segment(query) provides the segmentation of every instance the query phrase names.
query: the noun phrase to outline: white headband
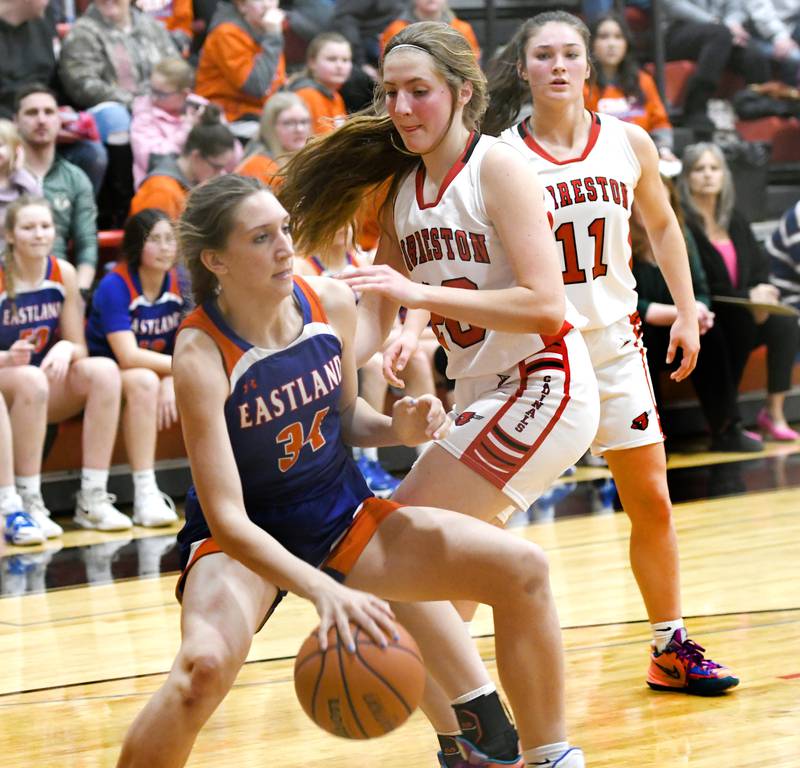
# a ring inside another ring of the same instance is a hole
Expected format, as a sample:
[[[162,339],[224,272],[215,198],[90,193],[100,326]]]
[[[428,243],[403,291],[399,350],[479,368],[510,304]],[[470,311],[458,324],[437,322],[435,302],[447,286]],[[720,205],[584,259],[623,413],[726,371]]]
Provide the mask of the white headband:
[[[384,56],[384,58],[394,51],[405,48],[417,50],[425,53],[432,56],[434,55],[431,52],[425,48],[414,44],[403,43],[395,46],[390,49]]]

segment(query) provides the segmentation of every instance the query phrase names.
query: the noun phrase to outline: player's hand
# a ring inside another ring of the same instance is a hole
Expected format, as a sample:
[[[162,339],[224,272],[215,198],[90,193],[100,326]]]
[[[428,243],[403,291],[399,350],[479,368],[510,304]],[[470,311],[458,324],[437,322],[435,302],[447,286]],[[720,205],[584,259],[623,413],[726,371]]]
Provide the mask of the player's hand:
[[[260,25],[263,31],[268,34],[277,34],[282,31],[285,15],[284,11],[279,8],[277,0],[272,0],[267,4],[269,6],[260,21]]]
[[[26,340],[19,339],[13,343],[6,353],[6,360],[5,365],[10,366],[20,366],[30,364],[31,358],[35,348],[32,343]]]
[[[50,381],[57,383],[63,382],[67,376],[72,358],[73,350],[73,346],[72,342],[65,340],[61,340],[52,347],[42,361],[40,367]]]
[[[400,389],[405,388],[405,382],[397,375],[404,370],[409,360],[417,349],[419,339],[415,334],[401,332],[384,347],[383,354],[383,361],[382,368],[384,377],[390,385]]]
[[[372,594],[344,586],[326,574],[320,573],[321,579],[311,598],[320,617],[318,640],[321,649],[326,651],[328,631],[332,626],[336,626],[341,640],[350,653],[354,653],[356,649],[350,625],[351,621],[363,629],[381,648],[388,646],[387,637],[397,639],[397,631],[394,623],[395,617],[388,603]]]
[[[413,446],[432,440],[441,439],[447,435],[452,424],[441,401],[435,396],[426,394],[417,398],[405,397],[395,402],[392,413],[392,426],[395,434],[402,444],[409,446]]]
[[[172,376],[167,376],[160,380],[157,409],[157,428],[159,431],[169,428],[178,421],[178,413],[175,396],[174,385],[174,380]]]
[[[696,313],[692,313],[692,317],[687,317],[679,312],[678,317],[672,325],[670,332],[670,341],[666,357],[666,364],[671,365],[676,356],[679,347],[682,351],[682,356],[680,366],[670,374],[670,378],[675,381],[683,381],[695,368],[700,347],[699,336],[699,327]]]
[[[423,287],[419,284],[415,283],[392,268],[386,265],[373,265],[358,268],[348,272],[337,275],[337,278],[348,284],[357,293],[370,292],[385,296],[410,309],[420,308],[424,298]]]

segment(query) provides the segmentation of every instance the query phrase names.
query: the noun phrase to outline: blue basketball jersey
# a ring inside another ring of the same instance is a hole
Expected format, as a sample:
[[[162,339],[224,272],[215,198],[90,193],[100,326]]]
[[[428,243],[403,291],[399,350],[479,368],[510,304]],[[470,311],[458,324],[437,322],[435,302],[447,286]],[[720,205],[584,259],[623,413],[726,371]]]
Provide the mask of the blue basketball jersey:
[[[177,271],[173,269],[166,273],[159,295],[154,301],[149,301],[143,292],[138,272],[130,269],[127,264],[120,264],[102,279],[92,297],[92,307],[86,327],[87,346],[91,355],[114,357],[106,334],[122,331],[133,331],[139,347],[171,355],[184,307],[184,300],[180,291]]]
[[[212,301],[189,314],[180,328],[197,328],[210,335],[220,350],[230,382],[230,391],[224,410],[230,440],[242,485],[245,507],[250,518],[296,555],[317,566],[350,523],[358,504],[372,495],[343,443],[340,430],[339,403],[341,395],[341,342],[328,321],[318,297],[303,279],[295,278],[294,297],[303,316],[304,328],[296,340],[281,350],[257,348],[237,335],[227,324]],[[211,535],[193,489],[186,502],[186,524],[178,539],[183,546]]]
[[[7,350],[19,339],[29,340],[35,347],[31,360],[32,365],[39,365],[49,350],[58,339],[60,319],[66,292],[58,261],[52,254],[48,259],[44,278],[37,288],[29,290],[17,290],[13,300],[7,295],[5,271],[0,267],[0,349]]]

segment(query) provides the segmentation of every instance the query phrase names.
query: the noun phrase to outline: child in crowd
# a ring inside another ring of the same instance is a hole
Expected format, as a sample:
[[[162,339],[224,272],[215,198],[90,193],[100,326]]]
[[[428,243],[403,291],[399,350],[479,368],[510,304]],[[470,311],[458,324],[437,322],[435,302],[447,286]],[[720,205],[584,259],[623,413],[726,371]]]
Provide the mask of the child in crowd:
[[[337,32],[325,32],[315,37],[310,43],[307,50],[307,66],[301,76],[290,85],[291,89],[300,95],[308,107],[312,117],[312,132],[316,135],[330,132],[343,123],[346,118],[347,112],[344,101],[339,91],[349,77],[352,69],[352,52],[349,42]]]

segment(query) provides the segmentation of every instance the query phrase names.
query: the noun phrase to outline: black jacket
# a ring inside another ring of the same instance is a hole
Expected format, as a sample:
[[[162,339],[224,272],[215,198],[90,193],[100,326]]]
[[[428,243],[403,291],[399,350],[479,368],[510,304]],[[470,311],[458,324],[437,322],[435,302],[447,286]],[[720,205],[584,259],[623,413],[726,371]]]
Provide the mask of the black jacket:
[[[745,217],[734,210],[728,230],[737,255],[738,275],[738,286],[733,287],[727,269],[721,255],[707,237],[702,227],[689,220],[688,225],[695,239],[706,276],[711,294],[745,298],[749,298],[749,289],[757,284],[769,282],[769,264],[767,256],[757,242]]]

